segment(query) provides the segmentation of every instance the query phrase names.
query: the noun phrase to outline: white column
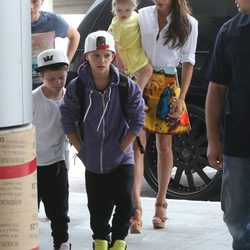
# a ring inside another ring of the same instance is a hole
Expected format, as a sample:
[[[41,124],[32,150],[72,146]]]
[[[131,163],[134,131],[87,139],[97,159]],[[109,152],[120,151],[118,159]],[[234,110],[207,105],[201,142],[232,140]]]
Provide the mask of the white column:
[[[29,123],[32,121],[32,97],[31,93],[32,89],[31,42],[31,36],[30,27],[31,23],[30,12],[30,0],[15,0],[11,1],[7,0],[1,0],[0,17],[0,53],[1,57],[0,64],[0,84],[1,88],[0,93],[0,128],[21,125]]]

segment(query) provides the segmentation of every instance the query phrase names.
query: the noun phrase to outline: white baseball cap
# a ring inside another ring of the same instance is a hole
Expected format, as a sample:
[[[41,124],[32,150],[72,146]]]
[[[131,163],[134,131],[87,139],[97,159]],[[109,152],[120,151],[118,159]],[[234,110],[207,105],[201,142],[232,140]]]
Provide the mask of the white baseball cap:
[[[115,53],[115,44],[113,36],[108,32],[103,30],[101,30],[89,34],[86,38],[85,40],[84,53],[85,54],[89,52],[101,49],[109,50]]]
[[[39,71],[44,67],[51,65],[62,64],[69,65],[69,62],[67,57],[63,50],[56,49],[49,49],[40,53],[37,57],[37,66],[34,70]]]

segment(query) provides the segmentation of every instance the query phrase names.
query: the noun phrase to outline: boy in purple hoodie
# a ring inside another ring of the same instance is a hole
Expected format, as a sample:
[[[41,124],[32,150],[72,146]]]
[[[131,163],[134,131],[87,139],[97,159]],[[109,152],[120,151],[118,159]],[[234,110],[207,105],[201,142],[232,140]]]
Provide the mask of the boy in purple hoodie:
[[[80,115],[81,106],[76,94],[77,80],[73,80],[68,86],[64,98],[64,102],[61,106],[62,120],[63,128],[69,139],[78,152],[78,156],[82,161],[86,168],[85,177],[91,228],[93,232],[93,236],[94,242],[92,247],[96,250],[126,250],[126,245],[125,238],[128,233],[130,223],[130,219],[133,214],[134,210],[132,199],[132,189],[134,173],[134,155],[132,145],[135,138],[140,132],[144,125],[144,102],[142,98],[142,93],[138,85],[129,78],[127,80],[128,96],[124,107],[121,107],[119,92],[120,75],[118,70],[112,63],[115,57],[115,46],[113,36],[105,31],[97,31],[88,35],[85,41],[85,49],[84,54],[86,61],[79,69],[78,73],[84,85],[84,92],[85,98],[83,126],[84,141],[82,144],[77,136],[75,123]],[[114,209],[111,226],[109,222]]]

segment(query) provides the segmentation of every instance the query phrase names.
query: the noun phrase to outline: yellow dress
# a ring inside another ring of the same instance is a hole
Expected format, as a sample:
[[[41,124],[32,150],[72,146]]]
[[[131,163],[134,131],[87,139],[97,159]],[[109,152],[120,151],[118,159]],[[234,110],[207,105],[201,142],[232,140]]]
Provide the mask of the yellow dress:
[[[134,11],[131,16],[131,17],[123,21],[119,20],[116,16],[113,18],[108,30],[114,37],[116,44],[118,42],[122,57],[127,65],[128,69],[125,73],[128,75],[134,73],[143,67],[148,63],[148,59],[142,47],[140,31],[138,21],[138,13]]]

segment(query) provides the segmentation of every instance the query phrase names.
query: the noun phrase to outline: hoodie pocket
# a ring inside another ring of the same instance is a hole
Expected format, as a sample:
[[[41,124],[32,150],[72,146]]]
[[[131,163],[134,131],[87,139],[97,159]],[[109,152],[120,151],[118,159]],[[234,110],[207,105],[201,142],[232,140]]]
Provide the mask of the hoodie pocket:
[[[111,145],[108,145],[108,146],[104,148],[104,165],[105,169],[111,169],[116,167],[120,165],[125,155],[125,151],[121,148],[121,146],[119,142],[116,142]]]
[[[86,144],[83,146],[81,148],[78,154],[78,156],[81,160],[86,168],[92,172],[99,173],[100,173],[100,165],[101,167],[100,160],[100,148],[98,143],[94,144]]]

